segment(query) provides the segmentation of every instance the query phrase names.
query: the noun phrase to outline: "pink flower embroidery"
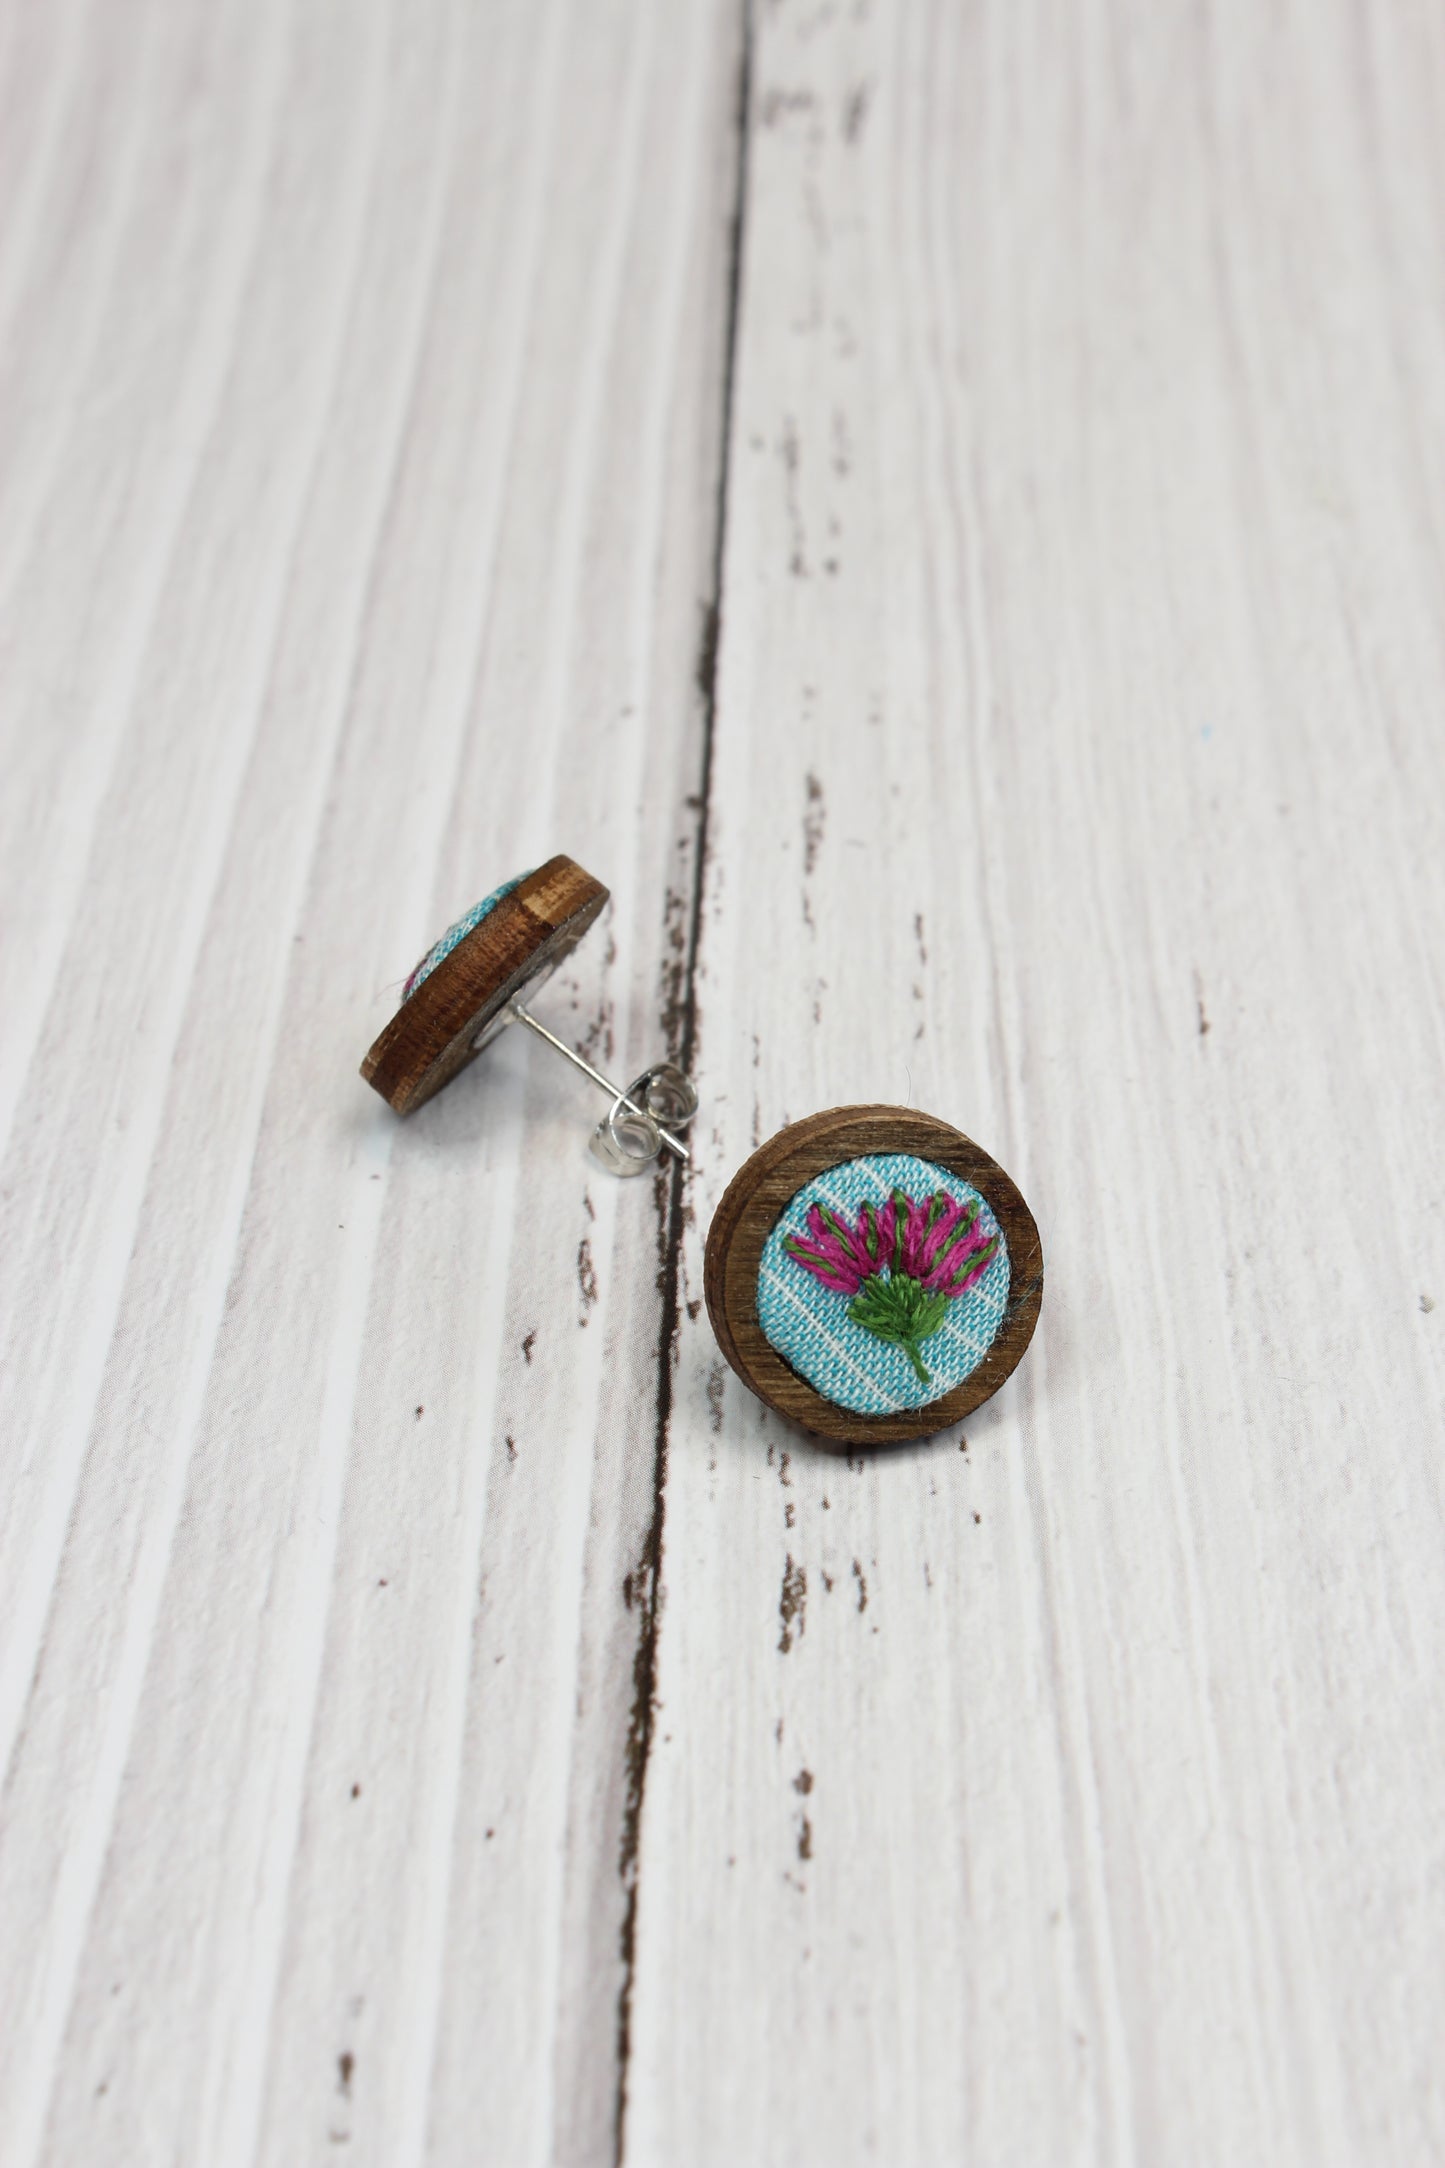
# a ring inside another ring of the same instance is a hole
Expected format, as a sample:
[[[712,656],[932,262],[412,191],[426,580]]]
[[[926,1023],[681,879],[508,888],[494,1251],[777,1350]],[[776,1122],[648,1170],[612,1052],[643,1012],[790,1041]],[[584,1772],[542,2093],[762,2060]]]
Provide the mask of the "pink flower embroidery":
[[[849,1296],[849,1319],[907,1353],[921,1383],[931,1383],[919,1346],[944,1323],[948,1304],[976,1285],[998,1252],[1000,1236],[986,1237],[978,1227],[979,1199],[965,1204],[941,1190],[920,1201],[895,1188],[886,1206],[862,1204],[854,1227],[831,1208],[815,1203],[807,1214],[808,1236],[784,1236],[783,1246],[793,1261],[835,1292]]]
[[[891,1200],[879,1213],[871,1203],[862,1205],[856,1230],[830,1208],[814,1203],[807,1214],[809,1237],[785,1236],[783,1246],[796,1261],[833,1290],[856,1296],[865,1278],[878,1273],[893,1260],[896,1235],[896,1204]]]

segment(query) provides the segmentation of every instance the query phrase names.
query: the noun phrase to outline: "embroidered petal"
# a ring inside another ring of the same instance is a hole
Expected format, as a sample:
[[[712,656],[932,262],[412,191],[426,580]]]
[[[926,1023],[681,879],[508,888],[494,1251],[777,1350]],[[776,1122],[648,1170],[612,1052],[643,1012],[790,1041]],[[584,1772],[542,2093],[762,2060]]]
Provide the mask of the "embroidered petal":
[[[936,1271],[925,1284],[937,1288],[951,1299],[961,1296],[977,1283],[992,1262],[999,1246],[999,1238],[995,1236],[986,1242],[979,1239],[970,1242],[962,1252],[955,1251]]]
[[[980,1206],[976,1202],[971,1206],[958,1205],[940,1221],[925,1247],[924,1265],[926,1273],[930,1276],[945,1265],[948,1259],[959,1259],[975,1236],[974,1232]]]
[[[793,1260],[827,1286],[840,1293],[855,1294],[862,1283],[862,1275],[851,1258],[842,1253],[835,1241],[827,1246],[808,1242],[804,1237],[785,1237],[783,1246]]]

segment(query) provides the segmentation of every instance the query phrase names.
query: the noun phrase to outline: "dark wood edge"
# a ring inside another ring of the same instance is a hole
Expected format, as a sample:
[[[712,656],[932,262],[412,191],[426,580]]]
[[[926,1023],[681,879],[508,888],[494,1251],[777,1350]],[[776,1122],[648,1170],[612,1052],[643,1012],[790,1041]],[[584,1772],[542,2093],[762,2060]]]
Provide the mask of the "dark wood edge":
[[[605,905],[610,891],[569,857],[558,854],[525,878],[443,959],[399,1009],[371,1047],[361,1066],[361,1074],[400,1115],[414,1111],[481,1052],[474,1042],[501,1007],[533,979],[555,968],[578,942]]]
[[[1020,1361],[1038,1320],[1043,1286],[1042,1244],[1032,1214],[1011,1177],[976,1143],[935,1117],[911,1109],[867,1106],[828,1110],[791,1125],[758,1149],[734,1176],[714,1215],[705,1246],[704,1293],[713,1330],[730,1365],[757,1396],[822,1440],[853,1445],[897,1443],[930,1435],[963,1419],[997,1391]],[[984,1360],[957,1388],[926,1407],[877,1416],[856,1415],[826,1400],[779,1356],[764,1336],[756,1314],[757,1277],[764,1245],[779,1216],[800,1189],[831,1167],[862,1157],[904,1151],[944,1167],[983,1194],[1003,1229],[1010,1260],[1010,1289],[1002,1324]]]

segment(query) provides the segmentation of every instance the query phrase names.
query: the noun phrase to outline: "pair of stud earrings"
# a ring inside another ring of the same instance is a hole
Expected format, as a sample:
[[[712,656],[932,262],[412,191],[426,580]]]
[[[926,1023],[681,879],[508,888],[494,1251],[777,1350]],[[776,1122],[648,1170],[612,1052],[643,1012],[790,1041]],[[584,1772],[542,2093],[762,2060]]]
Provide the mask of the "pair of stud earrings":
[[[927,1436],[966,1417],[1003,1384],[1027,1349],[1042,1303],[1043,1267],[1039,1231],[1015,1183],[984,1150],[937,1118],[911,1109],[871,1106],[833,1109],[793,1123],[753,1153],[726,1188],[706,1239],[703,1292],[721,1350],[744,1383],[764,1402],[826,1441],[851,1445],[896,1443]],[[622,1090],[539,1021],[524,1001],[573,950],[608,902],[608,890],[567,856],[560,856],[493,891],[442,936],[406,979],[400,1008],[368,1052],[360,1072],[400,1115],[410,1113],[450,1081],[511,1023],[521,1023],[607,1094],[609,1105],[591,1137],[592,1154],[614,1175],[640,1174],[665,1152],[687,1161],[686,1130],[697,1107],[697,1091],[675,1065],[660,1061]]]

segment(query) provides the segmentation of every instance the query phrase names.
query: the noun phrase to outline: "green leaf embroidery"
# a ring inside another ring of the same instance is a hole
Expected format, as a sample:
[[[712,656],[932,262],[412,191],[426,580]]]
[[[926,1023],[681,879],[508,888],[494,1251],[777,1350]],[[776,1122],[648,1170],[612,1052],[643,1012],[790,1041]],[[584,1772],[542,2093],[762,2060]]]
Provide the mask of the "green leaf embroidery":
[[[948,1299],[943,1293],[926,1291],[918,1281],[901,1274],[887,1278],[871,1277],[848,1307],[848,1318],[876,1336],[899,1347],[908,1357],[921,1384],[933,1382],[920,1353],[920,1344],[943,1324]]]

